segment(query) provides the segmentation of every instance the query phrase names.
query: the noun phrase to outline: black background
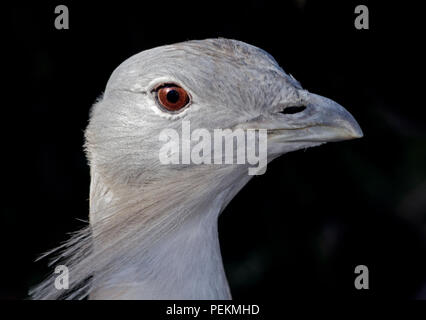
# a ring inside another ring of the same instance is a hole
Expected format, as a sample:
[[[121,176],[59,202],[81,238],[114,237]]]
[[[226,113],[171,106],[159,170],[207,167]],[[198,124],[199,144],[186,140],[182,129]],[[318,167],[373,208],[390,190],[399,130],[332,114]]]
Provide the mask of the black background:
[[[408,1],[398,5],[368,1],[289,1],[274,2],[252,1],[238,2],[199,1],[195,3],[150,1],[105,3],[61,2],[5,4],[2,10],[6,23],[3,45],[2,154],[2,194],[0,222],[1,231],[0,299],[24,299],[29,287],[40,281],[49,270],[45,261],[33,262],[39,254],[65,240],[66,234],[83,226],[88,213],[89,171],[82,148],[84,128],[87,124],[89,108],[102,92],[111,73],[117,65],[133,54],[152,47],[186,40],[222,37],[238,39],[260,47],[272,54],[287,73],[291,73],[309,91],[329,97],[346,107],[358,121],[364,132],[364,139],[332,144],[288,154],[270,164],[265,175],[254,178],[231,203],[220,218],[220,235],[224,262],[234,298],[266,299],[271,298],[426,298],[426,123],[424,107],[423,70],[421,44],[424,40],[422,12]],[[370,291],[354,289],[355,265],[366,264],[370,271]],[[354,9],[357,4],[366,4],[370,12],[370,30],[356,30]],[[56,30],[54,8],[62,3],[69,7],[70,30]]]

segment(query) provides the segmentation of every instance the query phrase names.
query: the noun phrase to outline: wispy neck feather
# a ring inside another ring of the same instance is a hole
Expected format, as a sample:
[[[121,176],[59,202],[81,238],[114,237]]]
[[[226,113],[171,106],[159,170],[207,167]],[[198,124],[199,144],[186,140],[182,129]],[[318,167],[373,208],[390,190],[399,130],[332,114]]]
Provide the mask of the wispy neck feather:
[[[190,170],[182,170],[178,179],[154,181],[139,188],[130,188],[116,185],[107,187],[92,166],[91,207],[90,226],[78,232],[67,242],[59,248],[63,250],[51,264],[59,263],[68,266],[70,289],[57,291],[54,286],[54,274],[31,291],[34,299],[79,299],[87,297],[95,299],[227,299],[231,297],[223,268],[217,231],[217,219],[220,213],[234,196],[249,180],[246,169],[236,170],[230,166],[199,166]]]

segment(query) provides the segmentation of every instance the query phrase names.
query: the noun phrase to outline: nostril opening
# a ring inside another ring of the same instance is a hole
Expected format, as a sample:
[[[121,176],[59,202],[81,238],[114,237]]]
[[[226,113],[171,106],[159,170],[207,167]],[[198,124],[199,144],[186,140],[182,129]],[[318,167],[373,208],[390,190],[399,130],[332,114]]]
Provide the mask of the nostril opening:
[[[306,108],[306,106],[291,106],[287,107],[282,111],[279,113],[286,114],[294,114],[299,113],[305,110]]]

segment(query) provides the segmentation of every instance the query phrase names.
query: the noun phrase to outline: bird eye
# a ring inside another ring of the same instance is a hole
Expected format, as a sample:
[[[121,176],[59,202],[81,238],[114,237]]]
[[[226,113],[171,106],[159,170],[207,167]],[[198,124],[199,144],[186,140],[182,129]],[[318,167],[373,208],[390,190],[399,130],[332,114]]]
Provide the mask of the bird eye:
[[[184,89],[179,86],[175,84],[164,84],[156,89],[157,99],[158,103],[168,111],[178,111],[188,105],[190,99],[188,93]]]

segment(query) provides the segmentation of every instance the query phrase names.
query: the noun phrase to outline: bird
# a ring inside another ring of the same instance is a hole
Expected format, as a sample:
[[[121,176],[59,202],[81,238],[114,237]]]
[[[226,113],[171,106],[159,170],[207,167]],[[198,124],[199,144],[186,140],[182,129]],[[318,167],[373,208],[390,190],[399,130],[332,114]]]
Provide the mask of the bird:
[[[183,121],[189,121],[192,128],[262,130],[267,131],[267,163],[286,153],[330,142],[361,138],[363,134],[359,124],[346,109],[331,99],[309,92],[292,76],[286,73],[272,56],[262,49],[238,40],[215,38],[202,40],[192,40],[157,47],[140,52],[124,61],[113,71],[101,96],[91,108],[89,123],[85,132],[85,150],[90,168],[90,209],[88,224],[59,247],[46,253],[42,257],[55,255],[49,265],[65,265],[69,271],[69,288],[64,290],[55,289],[55,273],[30,290],[32,299],[146,299],[225,300],[232,299],[222,260],[218,232],[218,217],[233,198],[254,176],[247,174],[248,164],[164,164],[159,161],[160,135],[165,128],[180,131]]]

